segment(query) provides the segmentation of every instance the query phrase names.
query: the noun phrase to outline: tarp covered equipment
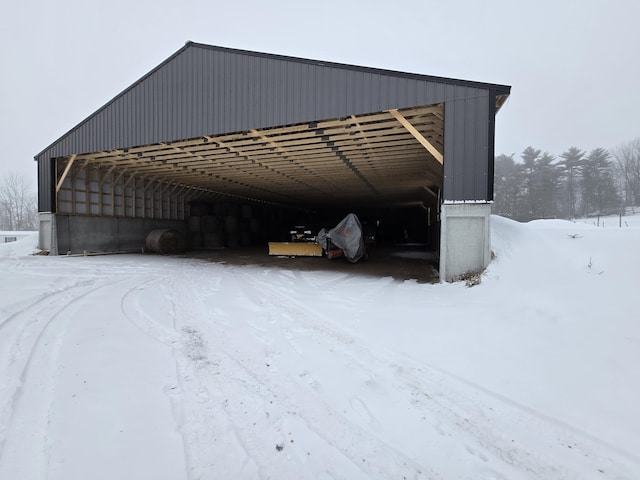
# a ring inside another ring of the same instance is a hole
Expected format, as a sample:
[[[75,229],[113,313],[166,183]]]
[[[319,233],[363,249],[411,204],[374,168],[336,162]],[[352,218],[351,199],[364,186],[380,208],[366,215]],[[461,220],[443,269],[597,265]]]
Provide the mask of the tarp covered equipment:
[[[356,214],[350,213],[336,226],[330,230],[322,229],[317,236],[317,242],[323,249],[327,250],[328,246],[327,238],[334,245],[341,249],[349,262],[356,263],[362,258],[365,252],[363,233],[361,224]]]

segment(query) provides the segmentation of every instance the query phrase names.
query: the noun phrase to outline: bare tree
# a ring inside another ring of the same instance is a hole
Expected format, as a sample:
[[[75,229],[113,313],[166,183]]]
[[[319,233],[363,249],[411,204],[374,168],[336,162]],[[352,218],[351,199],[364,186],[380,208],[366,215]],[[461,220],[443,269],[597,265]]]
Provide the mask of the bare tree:
[[[27,182],[24,177],[10,171],[7,175],[0,179],[0,230],[18,231],[37,230],[38,226],[37,203],[36,194],[31,191]]]
[[[622,185],[624,190],[625,204],[637,206],[640,205],[640,137],[622,146],[613,151],[613,156],[615,160],[616,171],[621,180]]]

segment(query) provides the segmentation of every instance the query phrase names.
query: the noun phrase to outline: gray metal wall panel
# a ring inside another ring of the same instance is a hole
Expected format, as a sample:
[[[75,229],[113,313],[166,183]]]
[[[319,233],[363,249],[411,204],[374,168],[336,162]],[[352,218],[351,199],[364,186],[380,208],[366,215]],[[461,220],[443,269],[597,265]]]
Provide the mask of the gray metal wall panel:
[[[443,88],[416,79],[396,78],[389,75],[339,69],[321,65],[299,64],[283,61],[197,48],[190,48],[164,65],[150,76],[127,91],[40,155],[50,157],[132,146],[277,125],[282,125],[354,114],[368,113],[390,108],[400,108],[443,101]],[[460,87],[448,85],[449,93]]]
[[[488,117],[490,113],[490,102],[496,100],[491,98],[488,91],[469,88],[465,95],[452,100],[445,103],[445,130],[443,200],[450,201],[491,200],[488,185],[489,164],[494,160],[488,156],[490,152],[489,126]]]
[[[463,81],[440,81],[431,77],[380,71],[369,69],[255,54],[192,44],[184,48],[106,105],[36,157],[40,161],[66,155],[129,147],[210,135],[368,113],[384,110],[447,102],[445,125],[445,199],[470,199],[487,194],[480,186],[480,180],[467,175],[476,175],[476,163],[485,161],[478,152],[487,147],[483,132],[474,133],[472,122],[486,123],[488,88],[473,88]],[[461,120],[468,110],[476,112],[467,125]],[[474,98],[484,94],[484,108]],[[462,185],[457,179],[462,174]]]
[[[37,161],[38,175],[38,212],[52,212],[51,196],[52,192],[50,185],[52,184],[51,173],[51,169],[50,164],[53,162],[45,160]]]

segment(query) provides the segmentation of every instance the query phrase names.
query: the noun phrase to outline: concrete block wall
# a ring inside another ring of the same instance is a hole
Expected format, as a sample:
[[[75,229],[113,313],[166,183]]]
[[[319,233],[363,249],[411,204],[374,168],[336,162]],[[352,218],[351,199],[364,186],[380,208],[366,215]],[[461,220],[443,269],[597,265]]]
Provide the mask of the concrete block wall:
[[[186,220],[172,220],[142,219],[122,217],[107,217],[40,213],[40,223],[39,248],[49,250],[50,254],[83,253],[85,250],[89,252],[106,252],[141,251],[144,246],[147,235],[153,230],[161,228],[169,228],[177,230],[187,237],[187,225]]]

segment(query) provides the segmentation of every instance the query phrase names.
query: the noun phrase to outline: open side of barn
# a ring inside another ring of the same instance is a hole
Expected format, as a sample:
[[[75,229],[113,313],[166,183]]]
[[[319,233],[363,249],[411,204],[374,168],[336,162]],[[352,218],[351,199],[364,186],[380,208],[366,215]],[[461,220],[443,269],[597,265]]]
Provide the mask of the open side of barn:
[[[493,170],[495,115],[511,91],[507,86],[428,76],[217,47],[188,42],[184,47],[36,156],[39,180],[40,246],[52,254],[140,250],[150,230],[169,227],[185,234],[192,248],[232,248],[286,239],[292,226],[331,227],[350,211],[359,215],[366,231],[380,243],[419,243],[439,255],[440,277],[447,281],[484,268],[490,259],[489,227],[490,203],[493,198]]]

